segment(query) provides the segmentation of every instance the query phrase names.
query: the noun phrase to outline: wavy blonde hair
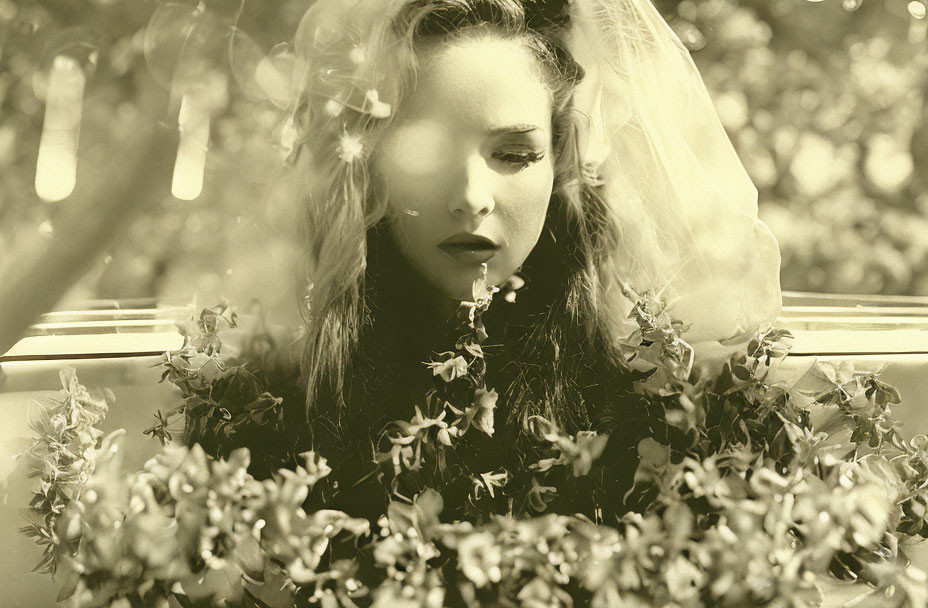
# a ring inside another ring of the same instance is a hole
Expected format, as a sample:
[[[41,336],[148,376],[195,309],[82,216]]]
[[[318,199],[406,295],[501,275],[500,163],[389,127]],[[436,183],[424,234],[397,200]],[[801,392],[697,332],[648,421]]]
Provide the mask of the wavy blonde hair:
[[[571,94],[584,73],[564,48],[563,38],[567,25],[554,7],[503,0],[411,0],[405,3],[374,1],[382,6],[396,6],[365,35],[368,53],[354,69],[398,105],[416,83],[417,53],[424,43],[468,36],[494,35],[523,40],[537,58],[551,92],[555,173],[554,194],[540,248],[547,248],[547,256],[564,267],[556,286],[535,292],[561,304],[541,306],[542,314],[534,316],[526,347],[519,355],[530,358],[545,357],[562,377],[544,371],[535,378],[522,372],[513,375],[511,389],[526,395],[532,403],[544,402],[546,413],[558,420],[567,401],[564,384],[571,382],[561,351],[570,344],[595,345],[596,356],[611,362],[617,312],[609,279],[613,275],[618,230],[596,188],[595,176],[581,165],[576,142],[584,118],[571,109]],[[368,238],[386,216],[386,202],[379,197],[368,161],[396,114],[381,119],[350,104],[334,117],[330,98],[308,90],[299,109],[300,129],[306,135],[296,166],[304,182],[305,278],[309,286],[300,307],[306,331],[301,365],[306,393],[306,414],[326,408],[344,411],[347,377],[358,352],[362,335],[374,324],[374,316],[367,291]],[[319,15],[304,18],[296,50],[310,64],[320,47],[307,41]],[[347,134],[362,143],[362,153],[348,162],[337,153]]]

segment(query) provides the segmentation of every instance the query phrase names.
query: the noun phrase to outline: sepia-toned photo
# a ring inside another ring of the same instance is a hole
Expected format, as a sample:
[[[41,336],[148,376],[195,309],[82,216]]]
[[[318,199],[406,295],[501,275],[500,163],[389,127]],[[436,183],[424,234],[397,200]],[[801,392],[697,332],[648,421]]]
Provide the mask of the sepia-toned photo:
[[[928,592],[928,0],[0,0],[0,605],[4,608],[389,608],[496,607],[555,608],[926,608]]]

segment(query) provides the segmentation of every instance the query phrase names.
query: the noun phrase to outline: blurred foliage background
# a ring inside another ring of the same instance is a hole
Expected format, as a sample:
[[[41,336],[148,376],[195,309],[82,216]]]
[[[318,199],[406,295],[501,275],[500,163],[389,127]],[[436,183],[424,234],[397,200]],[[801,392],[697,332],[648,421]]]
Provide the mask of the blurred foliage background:
[[[309,0],[207,0],[199,6],[215,17],[195,43],[183,40],[195,3],[175,7],[151,0],[0,0],[0,261],[23,243],[81,227],[56,225],[56,218],[69,199],[52,204],[37,199],[34,182],[49,70],[56,55],[77,57],[87,77],[81,126],[78,180],[103,180],[118,166],[120,143],[133,136],[133,125],[142,118],[177,125],[177,107],[152,102],[151,88],[166,88],[177,58],[194,43],[218,75],[203,192],[191,202],[164,195],[103,255],[93,271],[78,281],[69,299],[157,297],[167,301],[234,299],[251,294],[282,294],[282,277],[295,257],[293,204],[286,192],[280,143],[285,112],[228,57],[229,40],[252,53],[282,54]],[[924,0],[656,0],[656,4],[692,52],[737,150],[759,190],[761,215],[778,237],[783,255],[783,289],[852,293],[928,294],[928,3]],[[138,190],[155,189],[154,178]]]
[[[686,1],[661,3],[673,27],[692,51],[721,117],[745,166],[759,190],[760,214],[778,237],[783,257],[782,282],[784,289],[847,293],[928,294],[928,91],[928,53],[926,3],[921,0],[739,0]]]

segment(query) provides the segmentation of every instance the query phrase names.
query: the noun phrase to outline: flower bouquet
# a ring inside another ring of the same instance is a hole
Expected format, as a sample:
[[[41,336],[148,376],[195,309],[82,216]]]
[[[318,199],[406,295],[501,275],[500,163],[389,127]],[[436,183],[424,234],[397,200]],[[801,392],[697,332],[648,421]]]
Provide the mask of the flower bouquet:
[[[866,585],[865,605],[921,607],[928,604],[926,574],[909,561],[909,547],[928,536],[928,437],[903,438],[890,413],[901,396],[873,374],[836,373],[822,364],[803,386],[790,391],[768,379],[771,366],[788,354],[789,333],[771,328],[761,333],[713,375],[700,366],[677,324],[645,293],[630,313],[639,328],[622,343],[629,381],[628,396],[649,422],[649,435],[637,439],[633,482],[627,491],[616,493],[612,446],[624,427],[621,410],[601,426],[570,434],[540,414],[526,420],[524,458],[487,463],[475,456],[493,437],[497,392],[486,385],[484,314],[498,289],[477,280],[472,300],[461,305],[461,339],[427,363],[436,387],[409,408],[410,418],[391,422],[383,430],[361,480],[384,498],[385,509],[373,518],[332,507],[338,488],[325,454],[270,446],[288,443],[284,403],[301,397],[278,365],[276,340],[260,326],[244,329],[226,305],[207,310],[186,328],[186,346],[163,357],[163,377],[182,391],[183,404],[159,416],[148,432],[164,449],[138,472],[125,471],[120,459],[121,432],[105,436],[97,429],[113,399],[92,397],[72,372],[62,372],[63,397],[47,403],[31,423],[37,438],[28,453],[38,482],[25,531],[46,548],[40,569],[53,575],[62,599],[78,606],[531,606],[820,606],[843,580]]]

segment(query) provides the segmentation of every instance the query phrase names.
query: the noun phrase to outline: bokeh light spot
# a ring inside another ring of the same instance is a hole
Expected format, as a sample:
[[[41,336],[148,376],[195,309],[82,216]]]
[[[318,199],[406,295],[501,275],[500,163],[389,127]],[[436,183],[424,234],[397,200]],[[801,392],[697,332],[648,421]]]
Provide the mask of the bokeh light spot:
[[[425,120],[397,126],[396,131],[387,143],[384,152],[384,158],[388,159],[399,170],[410,175],[428,175],[436,172],[445,164],[447,153],[451,143],[451,138],[446,128],[434,121]]]

